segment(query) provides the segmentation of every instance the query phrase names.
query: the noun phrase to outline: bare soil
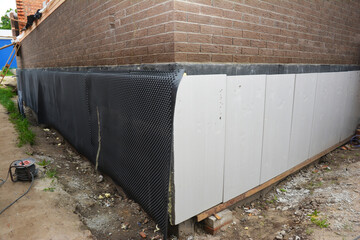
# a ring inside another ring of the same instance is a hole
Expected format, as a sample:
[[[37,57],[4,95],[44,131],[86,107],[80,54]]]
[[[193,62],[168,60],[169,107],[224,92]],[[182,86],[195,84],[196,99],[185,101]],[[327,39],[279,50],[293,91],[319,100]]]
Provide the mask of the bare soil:
[[[137,203],[126,197],[121,188],[115,185],[110,178],[94,169],[94,165],[81,155],[55,130],[46,126],[38,126],[31,111],[27,110],[27,115],[32,124],[32,129],[36,135],[36,144],[32,146],[16,147],[17,135],[3,107],[0,105],[0,177],[5,179],[9,163],[14,160],[29,157],[34,158],[37,162],[48,161],[48,166],[37,166],[40,172],[28,194],[0,216],[0,240],[45,239],[141,239],[140,232],[146,233],[146,239],[163,239],[156,225]],[[347,239],[352,240],[360,234],[360,149],[344,150],[337,149],[306,168],[280,182],[275,188],[260,199],[245,205],[232,207],[234,219],[233,223],[223,228],[214,236],[204,232],[201,222],[196,225],[196,233],[186,239],[291,239],[295,240],[304,239]],[[27,189],[29,183],[13,183],[9,181],[0,187],[0,210]],[[49,178],[45,172],[49,171],[57,174],[55,178]],[[314,218],[316,223],[312,222],[310,216],[316,211],[318,216]]]
[[[344,150],[339,148],[323,157],[315,163],[286,178],[260,199],[242,206],[236,206],[232,208],[234,220],[232,224],[221,229],[215,236],[207,235],[199,225],[196,235],[187,238],[194,239],[246,239],[261,240],[275,239],[298,240],[352,240],[360,236],[360,149]]]

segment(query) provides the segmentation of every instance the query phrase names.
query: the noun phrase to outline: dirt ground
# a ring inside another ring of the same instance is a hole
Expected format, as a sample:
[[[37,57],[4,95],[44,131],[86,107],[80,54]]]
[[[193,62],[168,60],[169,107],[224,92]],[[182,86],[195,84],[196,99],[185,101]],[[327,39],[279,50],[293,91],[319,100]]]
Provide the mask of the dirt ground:
[[[232,208],[234,219],[232,224],[224,228],[215,236],[206,235],[202,229],[198,228],[197,233],[190,239],[251,239],[255,240],[262,239],[310,240],[353,240],[360,235],[360,149],[345,150],[337,149],[323,157],[317,162],[280,182],[277,186],[263,197],[244,206],[236,206]]]
[[[76,214],[73,213],[75,206],[68,193],[64,192],[59,187],[59,191],[50,194],[42,190],[51,183],[49,180],[44,178],[38,178],[30,192],[2,214],[0,216],[0,240],[43,239],[43,240],[54,239],[69,239],[73,240],[88,239],[92,239],[92,234],[84,225]],[[5,180],[9,165],[12,161],[28,157],[24,148],[20,149],[16,146],[17,136],[12,124],[8,121],[8,117],[3,106],[0,105],[0,177]],[[21,182],[13,183],[9,178],[6,183],[0,187],[0,209],[2,209],[27,190],[30,184],[29,182]],[[61,199],[66,199],[66,201],[61,201]]]
[[[146,239],[163,239],[156,226],[138,204],[128,198],[109,178],[95,170],[93,165],[68,144],[58,132],[46,126],[38,126],[29,110],[27,115],[32,124],[32,129],[36,135],[36,145],[19,148],[16,145],[16,133],[3,107],[0,106],[0,178],[5,178],[9,164],[14,160],[29,157],[33,158],[41,165],[37,166],[40,172],[28,194],[0,216],[0,240],[44,239],[142,239],[140,232],[146,233]],[[235,206],[231,208],[234,218],[233,223],[223,228],[214,236],[204,233],[201,222],[196,225],[196,233],[186,238],[189,240],[196,239],[290,239],[294,240],[311,239],[347,239],[352,240],[360,235],[360,149],[344,150],[337,149],[311,165],[281,182],[263,197],[244,206]],[[29,183],[13,183],[9,180],[0,189],[0,210],[27,189]],[[173,240],[177,237],[169,237]]]

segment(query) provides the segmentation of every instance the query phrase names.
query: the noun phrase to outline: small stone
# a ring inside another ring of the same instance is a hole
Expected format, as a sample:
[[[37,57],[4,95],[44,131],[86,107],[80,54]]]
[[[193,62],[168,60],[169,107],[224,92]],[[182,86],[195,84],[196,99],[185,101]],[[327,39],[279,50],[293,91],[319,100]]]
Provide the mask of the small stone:
[[[122,223],[121,225],[121,229],[126,230],[130,228],[130,225],[127,223]]]
[[[300,240],[302,239],[298,236],[295,236],[294,240]]]
[[[42,130],[46,131],[44,132],[49,132],[51,130],[47,128],[46,128]]]
[[[97,179],[97,183],[101,183],[103,180],[104,179],[102,175],[99,175]]]
[[[285,230],[281,230],[283,231],[280,231],[280,234],[284,236],[286,234]]]
[[[243,229],[247,230],[250,228],[246,227]]]
[[[282,240],[283,239],[283,235],[282,235],[278,233],[275,237],[276,240]]]
[[[108,198],[112,195],[110,193],[106,193],[104,194],[106,198]]]
[[[100,195],[99,194],[98,199],[102,200],[103,198],[104,200],[104,196]]]

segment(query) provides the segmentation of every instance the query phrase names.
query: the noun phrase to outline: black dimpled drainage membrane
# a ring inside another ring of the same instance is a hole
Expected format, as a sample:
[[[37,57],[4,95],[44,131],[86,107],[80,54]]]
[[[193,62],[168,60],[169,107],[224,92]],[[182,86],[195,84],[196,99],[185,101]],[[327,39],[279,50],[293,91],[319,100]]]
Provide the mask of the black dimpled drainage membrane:
[[[173,116],[176,91],[183,71],[165,72],[147,72],[143,71],[131,72],[78,72],[50,71],[35,69],[27,70],[19,70],[18,86],[24,102],[37,113],[39,122],[53,126],[81,153],[95,164],[99,143],[98,131],[100,126],[101,145],[98,161],[100,169],[112,177],[127,193],[132,198],[140,204],[143,208],[158,224],[165,236],[167,232],[168,216],[168,200],[169,178],[172,155],[173,125]]]

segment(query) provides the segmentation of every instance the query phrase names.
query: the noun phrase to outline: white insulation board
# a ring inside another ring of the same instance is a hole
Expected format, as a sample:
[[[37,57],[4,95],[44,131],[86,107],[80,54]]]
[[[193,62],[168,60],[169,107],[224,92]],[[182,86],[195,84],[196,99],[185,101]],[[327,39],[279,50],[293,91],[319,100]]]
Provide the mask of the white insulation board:
[[[295,74],[284,74],[282,75],[268,75],[266,81],[265,113],[264,122],[264,131],[262,151],[262,155],[261,176],[260,183],[263,183],[287,170],[291,128],[292,113],[293,101]]]
[[[195,215],[222,202],[223,196],[223,175],[225,143],[225,110],[226,88],[226,75],[200,75],[196,76],[184,76],[180,83],[177,93],[174,118],[174,174],[175,196],[175,225],[190,218]]]
[[[262,148],[263,126],[265,95],[265,87],[266,75],[250,75],[246,76],[232,76],[227,78],[226,127],[225,161],[224,184],[224,201],[227,201],[243,193],[260,184],[261,156]]]
[[[271,179],[336,144],[352,135],[360,119],[360,71],[348,72],[315,73],[305,74],[263,75],[232,76],[220,75],[200,75],[183,77],[178,89],[174,117],[174,168],[175,200],[175,225],[219,204],[229,200]]]
[[[308,74],[297,74],[295,81],[295,90],[293,107],[292,118],[292,123],[290,141],[290,147],[288,160],[287,165],[287,170],[301,163],[309,158],[309,154],[311,135],[313,118],[315,98],[317,77],[317,73],[310,73]]]
[[[354,134],[354,130],[355,130],[360,119],[360,70],[355,72],[348,72],[345,79],[343,81],[346,88],[346,93],[344,94],[345,98],[345,102],[343,106],[342,112],[341,127],[341,132],[340,141],[342,141],[350,136]]]
[[[348,72],[337,72],[335,73],[318,73],[315,103],[315,108],[313,120],[312,136],[310,146],[310,157],[314,156],[319,153],[338,143],[340,141],[341,121],[345,100],[345,84],[348,80],[346,77]]]

